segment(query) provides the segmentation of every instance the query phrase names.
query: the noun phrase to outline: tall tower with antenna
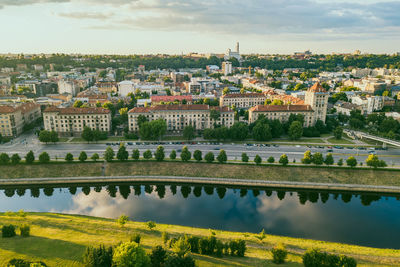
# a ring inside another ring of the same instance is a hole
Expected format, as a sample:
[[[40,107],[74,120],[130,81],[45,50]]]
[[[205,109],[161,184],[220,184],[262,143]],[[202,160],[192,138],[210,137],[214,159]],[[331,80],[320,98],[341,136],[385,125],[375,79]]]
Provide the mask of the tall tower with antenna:
[[[236,45],[236,52],[239,53],[239,42],[237,42]]]

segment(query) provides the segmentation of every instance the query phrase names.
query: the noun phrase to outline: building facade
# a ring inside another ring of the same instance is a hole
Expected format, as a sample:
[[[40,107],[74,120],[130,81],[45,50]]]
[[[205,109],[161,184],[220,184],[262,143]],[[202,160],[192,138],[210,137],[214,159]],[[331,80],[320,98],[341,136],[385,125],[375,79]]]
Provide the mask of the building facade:
[[[299,115],[300,114],[304,116],[304,122],[303,127],[307,127],[315,125],[314,112],[310,105],[258,105],[249,109],[249,123],[252,123],[256,121],[260,115],[264,115],[267,119],[272,120],[276,119],[282,122],[286,122],[289,118],[291,114]]]
[[[234,104],[236,108],[249,108],[258,105],[263,105],[268,97],[265,94],[261,93],[245,93],[243,94],[227,94],[220,97],[220,106],[223,107],[223,106],[230,107]]]
[[[305,98],[305,104],[311,106],[315,113],[314,116],[314,123],[318,120],[320,120],[325,123],[327,111],[328,102],[329,94],[322,86],[319,82],[317,82],[311,87],[306,91]]]
[[[41,112],[40,105],[33,103],[16,103],[18,104],[4,105],[0,105],[0,135],[10,137],[15,137],[21,134],[23,130],[24,125],[29,124],[34,122],[41,117]]]
[[[226,61],[222,62],[222,71],[225,76],[226,76],[232,73],[232,63],[229,61]]]
[[[146,117],[148,121],[162,119],[166,121],[168,131],[176,132],[180,132],[187,126],[191,125],[197,130],[202,130],[213,127],[214,122],[210,115],[213,108],[207,105],[201,105],[160,105],[149,107],[136,107],[130,110],[128,114],[129,122],[129,130],[134,132],[139,130],[139,126],[137,121],[139,116],[142,115]],[[225,106],[221,108],[217,107],[213,109],[218,110],[220,115],[216,123],[230,128],[234,122],[234,112]]]
[[[64,136],[79,136],[82,132],[85,126],[89,127],[94,130],[96,129],[105,132],[111,132],[111,114],[110,110],[102,108],[74,108],[72,107],[66,108],[48,107],[43,113],[44,126],[45,130],[52,131],[52,130],[56,131],[59,135]]]

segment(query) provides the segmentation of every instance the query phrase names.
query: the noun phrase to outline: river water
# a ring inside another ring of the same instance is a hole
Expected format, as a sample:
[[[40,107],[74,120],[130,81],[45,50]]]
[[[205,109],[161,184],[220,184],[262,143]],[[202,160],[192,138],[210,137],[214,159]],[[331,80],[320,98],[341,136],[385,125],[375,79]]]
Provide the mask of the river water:
[[[281,189],[259,188],[232,188],[195,185],[146,185],[124,183],[120,184],[86,185],[45,187],[9,187],[0,189],[0,211],[17,211],[21,209],[28,211],[55,212],[88,215],[111,218],[116,218],[122,214],[128,215],[131,220],[174,224],[197,227],[258,233],[264,228],[266,233],[280,235],[338,242],[384,248],[400,249],[400,195],[392,195],[307,191],[286,191]]]

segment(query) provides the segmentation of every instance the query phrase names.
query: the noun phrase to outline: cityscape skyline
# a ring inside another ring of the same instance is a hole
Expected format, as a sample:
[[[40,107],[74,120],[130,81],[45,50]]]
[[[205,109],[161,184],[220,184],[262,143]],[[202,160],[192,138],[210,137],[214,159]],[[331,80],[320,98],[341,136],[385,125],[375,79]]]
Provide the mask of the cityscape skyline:
[[[309,49],[315,53],[350,53],[357,49],[367,53],[397,53],[400,42],[400,20],[396,13],[400,6],[400,1],[385,1],[373,0],[347,2],[318,0],[287,1],[283,4],[276,0],[262,1],[254,0],[243,3],[236,1],[221,1],[215,3],[211,1],[163,1],[119,0],[109,4],[101,0],[27,0],[15,1],[1,0],[0,5],[0,23],[11,26],[1,28],[0,34],[5,37],[0,45],[0,53],[69,53],[92,54],[184,54],[192,52],[205,53],[225,53],[228,48],[233,48],[236,42],[240,41],[242,54],[288,54]]]

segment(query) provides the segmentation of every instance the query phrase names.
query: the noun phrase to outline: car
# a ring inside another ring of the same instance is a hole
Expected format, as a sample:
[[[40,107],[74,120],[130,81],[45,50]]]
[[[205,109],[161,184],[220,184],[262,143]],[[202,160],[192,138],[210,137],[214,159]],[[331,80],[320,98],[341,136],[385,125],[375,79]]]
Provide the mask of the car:
[[[111,146],[113,144],[109,143],[106,143],[107,146]]]
[[[182,149],[177,149],[177,152],[182,152]]]
[[[276,144],[272,145],[275,147],[279,147],[280,146]]]
[[[219,147],[215,147],[214,150],[220,150],[220,148]]]
[[[368,150],[364,147],[359,147],[359,150]]]
[[[354,148],[350,146],[348,147],[346,148],[348,149],[352,149]]]
[[[308,148],[312,148],[312,146],[311,145],[307,145]]]
[[[127,142],[127,145],[133,145],[133,143],[131,142]]]
[[[327,152],[333,152],[333,150],[331,149],[327,149]]]
[[[368,151],[369,154],[373,154],[377,153],[373,150]]]
[[[302,146],[299,145],[294,146],[298,148]]]
[[[318,148],[322,149],[326,148],[323,146],[318,146]]]

